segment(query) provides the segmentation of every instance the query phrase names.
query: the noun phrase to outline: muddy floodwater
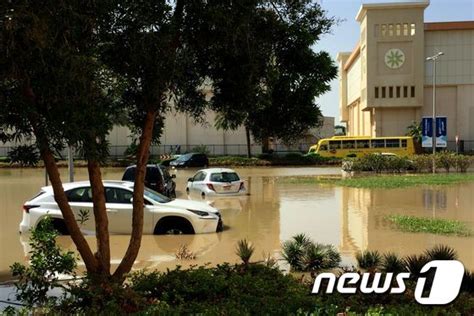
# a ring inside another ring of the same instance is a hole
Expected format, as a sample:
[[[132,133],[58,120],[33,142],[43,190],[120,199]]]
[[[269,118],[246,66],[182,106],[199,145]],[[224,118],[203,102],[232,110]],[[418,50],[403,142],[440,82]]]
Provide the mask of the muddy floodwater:
[[[454,247],[467,268],[474,269],[474,237],[464,237],[442,236],[424,233],[406,233],[395,230],[386,219],[386,215],[397,214],[461,220],[474,230],[474,183],[437,187],[421,186],[404,189],[386,190],[355,189],[327,185],[295,184],[280,180],[286,176],[297,176],[341,174],[338,168],[241,168],[236,170],[246,182],[250,196],[212,199],[213,205],[221,210],[225,228],[222,233],[178,236],[144,236],[141,249],[133,268],[164,269],[181,265],[232,262],[237,262],[235,247],[238,240],[245,238],[257,246],[253,260],[258,260],[269,254],[278,257],[282,242],[299,233],[305,233],[316,241],[335,245],[341,253],[345,264],[352,264],[355,253],[362,250],[392,251],[404,255],[421,252],[428,248],[441,243]],[[2,169],[0,173],[0,281],[10,278],[9,266],[15,262],[28,262],[28,236],[18,234],[18,225],[21,219],[23,203],[36,194],[44,183],[44,171],[40,169]],[[128,245],[129,235],[112,235],[111,240],[112,265],[118,264]],[[176,177],[178,198],[191,198],[201,200],[200,196],[188,197],[184,191],[186,179],[194,174],[196,170],[179,170]],[[185,245],[196,254],[196,260],[188,261],[176,260],[175,252],[181,245]],[[103,169],[103,179],[121,179],[123,169]],[[58,241],[64,248],[75,249],[68,236],[59,236]],[[75,169],[75,181],[87,179],[87,169]],[[95,248],[94,236],[87,236],[89,243]],[[67,169],[62,171],[65,180]]]

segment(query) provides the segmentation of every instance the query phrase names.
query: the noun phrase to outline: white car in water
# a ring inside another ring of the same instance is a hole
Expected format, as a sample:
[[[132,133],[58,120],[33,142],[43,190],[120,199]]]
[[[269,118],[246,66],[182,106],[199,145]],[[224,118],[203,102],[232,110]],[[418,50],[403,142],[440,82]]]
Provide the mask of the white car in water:
[[[222,168],[210,168],[200,170],[192,177],[188,179],[186,191],[188,194],[194,192],[201,194],[202,197],[209,196],[221,196],[242,195],[246,194],[245,184],[234,170]]]
[[[206,203],[181,199],[171,199],[145,187],[144,196],[145,205],[144,210],[144,221],[143,234],[186,234],[220,232],[223,227],[220,212],[215,208]],[[106,208],[108,217],[110,234],[130,234],[132,230],[132,212],[133,182],[121,181],[103,181],[106,197]],[[23,218],[19,226],[20,233],[25,233],[36,227],[47,215],[53,219],[53,224],[60,233],[67,234],[67,230],[60,209],[55,201],[52,186],[42,188],[40,192],[23,206]],[[75,216],[84,234],[95,234],[95,223],[93,213],[92,193],[90,183],[84,182],[64,183],[63,187]]]

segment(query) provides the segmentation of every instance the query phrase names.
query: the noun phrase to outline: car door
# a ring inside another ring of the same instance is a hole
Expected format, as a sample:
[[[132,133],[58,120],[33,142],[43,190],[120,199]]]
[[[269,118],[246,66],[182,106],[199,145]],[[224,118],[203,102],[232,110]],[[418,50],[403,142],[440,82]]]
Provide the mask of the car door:
[[[92,196],[92,192],[90,187],[80,187],[78,188],[72,189],[66,192],[67,197],[71,208],[82,232],[88,234],[95,234],[95,223],[93,209]]]
[[[206,173],[202,171],[199,171],[193,178],[193,180],[191,184],[191,189],[197,191],[201,191],[204,184],[203,183],[204,180],[206,176]]]
[[[106,207],[109,223],[109,229],[110,233],[119,234],[130,234],[132,230],[132,223],[133,203],[132,205],[133,191],[115,187],[105,187],[106,201]],[[153,216],[147,207],[144,207],[144,233],[148,234],[152,233]]]

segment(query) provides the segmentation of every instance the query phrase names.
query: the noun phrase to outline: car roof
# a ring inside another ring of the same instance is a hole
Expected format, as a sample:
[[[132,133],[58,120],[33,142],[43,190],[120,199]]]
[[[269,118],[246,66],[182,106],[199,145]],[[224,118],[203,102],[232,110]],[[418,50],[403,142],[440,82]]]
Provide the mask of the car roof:
[[[134,183],[129,181],[113,180],[104,180],[103,182],[104,186],[124,188],[124,187],[128,188],[132,188],[134,185]],[[88,181],[77,181],[79,182],[75,182],[63,183],[63,187],[64,191],[66,191],[77,188],[88,186],[90,186],[90,182]],[[51,192],[53,191],[52,186],[46,186],[41,188],[41,190],[47,192]]]
[[[224,172],[231,173],[236,173],[233,169],[225,168],[208,168],[206,169],[202,169],[198,171],[200,171],[208,173],[220,173]]]

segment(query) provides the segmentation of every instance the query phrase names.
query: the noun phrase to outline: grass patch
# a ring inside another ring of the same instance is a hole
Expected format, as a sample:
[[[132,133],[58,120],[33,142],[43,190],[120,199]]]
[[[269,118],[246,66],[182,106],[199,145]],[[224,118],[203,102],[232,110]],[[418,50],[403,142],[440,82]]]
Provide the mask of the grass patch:
[[[393,223],[396,227],[402,231],[407,232],[419,232],[436,234],[443,235],[468,236],[472,236],[473,232],[467,227],[465,223],[455,220],[439,219],[435,219],[431,218],[410,216],[404,215],[392,215],[387,217],[388,220]]]
[[[402,188],[423,185],[448,185],[466,182],[470,182],[474,181],[474,173],[455,173],[451,174],[424,174],[402,175],[363,176],[350,178],[330,177],[289,177],[280,179],[282,183],[303,184],[331,184],[349,187],[360,188],[368,188],[372,189],[381,188],[387,189]]]

